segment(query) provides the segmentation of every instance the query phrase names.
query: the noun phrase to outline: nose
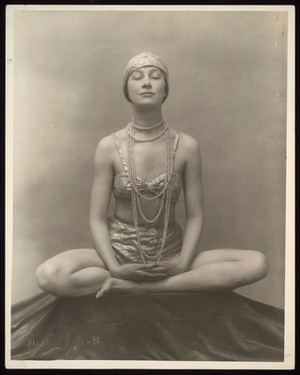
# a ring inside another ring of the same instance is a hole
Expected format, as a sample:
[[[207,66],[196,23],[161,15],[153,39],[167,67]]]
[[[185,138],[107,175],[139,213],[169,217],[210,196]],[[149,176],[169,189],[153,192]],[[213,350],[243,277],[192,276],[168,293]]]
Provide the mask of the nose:
[[[151,87],[151,83],[150,79],[148,75],[145,75],[143,79],[143,87]]]

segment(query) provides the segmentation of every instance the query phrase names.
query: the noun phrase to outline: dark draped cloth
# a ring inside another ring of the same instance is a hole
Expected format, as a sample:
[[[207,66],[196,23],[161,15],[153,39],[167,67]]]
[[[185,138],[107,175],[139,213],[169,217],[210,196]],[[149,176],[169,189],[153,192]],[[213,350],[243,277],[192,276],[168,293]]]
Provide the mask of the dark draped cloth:
[[[83,359],[98,360],[136,360],[189,361],[284,361],[284,314],[282,310],[253,300],[230,291],[221,292],[168,293],[140,295],[128,294],[115,294],[107,295],[97,300],[94,296],[59,298],[42,293],[12,306],[11,347],[11,360],[54,360],[58,359],[71,360]]]

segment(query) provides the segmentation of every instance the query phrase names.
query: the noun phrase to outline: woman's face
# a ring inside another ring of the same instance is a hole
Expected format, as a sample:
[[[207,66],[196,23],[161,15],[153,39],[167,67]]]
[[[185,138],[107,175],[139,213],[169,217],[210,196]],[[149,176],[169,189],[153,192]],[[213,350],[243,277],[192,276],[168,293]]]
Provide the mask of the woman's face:
[[[127,85],[128,93],[130,100],[132,104],[141,105],[148,105],[154,106],[161,105],[166,95],[166,86],[164,76],[160,69],[152,66],[148,66],[146,67],[142,67],[133,71],[129,77]]]

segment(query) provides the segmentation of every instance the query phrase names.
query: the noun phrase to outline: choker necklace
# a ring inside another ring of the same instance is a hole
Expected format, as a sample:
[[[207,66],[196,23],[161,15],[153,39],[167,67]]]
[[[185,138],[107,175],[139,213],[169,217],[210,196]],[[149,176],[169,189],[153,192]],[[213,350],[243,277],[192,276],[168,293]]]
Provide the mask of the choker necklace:
[[[139,142],[151,142],[161,137],[165,133],[168,128],[168,123],[164,121],[162,122],[164,125],[162,131],[161,131],[156,135],[150,138],[136,138],[135,136],[133,123],[132,122],[127,125],[126,130],[128,136],[134,139],[134,141]]]
[[[154,125],[148,127],[147,125],[147,127],[139,126],[134,123],[134,121],[133,119],[131,123],[134,128],[140,130],[150,130],[160,126],[164,121],[163,118],[160,122]]]

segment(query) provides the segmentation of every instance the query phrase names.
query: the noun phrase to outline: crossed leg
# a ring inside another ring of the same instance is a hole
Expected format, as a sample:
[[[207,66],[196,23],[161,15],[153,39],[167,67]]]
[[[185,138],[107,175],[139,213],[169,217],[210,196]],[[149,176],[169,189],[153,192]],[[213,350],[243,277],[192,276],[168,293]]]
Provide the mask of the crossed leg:
[[[221,289],[234,289],[246,285],[251,284],[265,277],[268,271],[268,267],[265,256],[261,252],[251,250],[223,249],[205,251],[199,254],[194,261],[190,270],[181,274],[176,275],[159,281],[138,283],[132,281],[109,278],[104,282],[100,291],[99,295],[103,295],[110,292],[123,292],[142,293],[165,292],[176,292],[199,291]]]
[[[49,293],[59,296],[81,296],[91,294],[95,294],[100,290],[101,295],[111,292],[143,293],[164,292],[175,292],[198,291],[218,289],[233,289],[256,282],[267,275],[268,267],[265,256],[258,251],[250,250],[223,249],[204,251],[197,256],[189,271],[159,281],[139,282],[112,278],[95,249],[76,249],[66,251],[51,258],[41,265],[37,271],[37,280],[40,287]],[[177,262],[176,258],[170,262]]]
[[[94,294],[98,291],[105,280],[110,277],[110,273],[107,270],[103,262],[95,249],[75,249],[65,251],[49,259],[38,267],[36,274],[38,284],[40,288],[49,293],[58,296],[80,296]]]

